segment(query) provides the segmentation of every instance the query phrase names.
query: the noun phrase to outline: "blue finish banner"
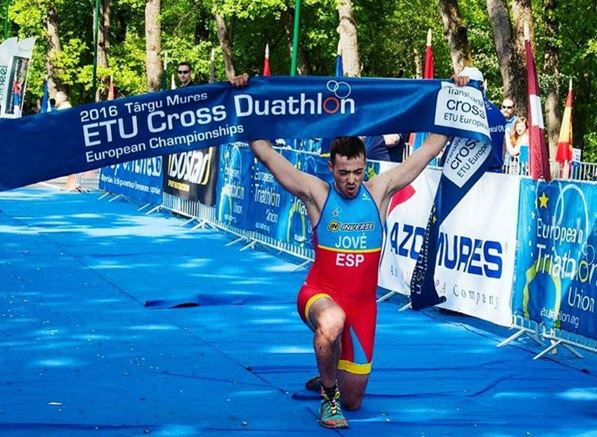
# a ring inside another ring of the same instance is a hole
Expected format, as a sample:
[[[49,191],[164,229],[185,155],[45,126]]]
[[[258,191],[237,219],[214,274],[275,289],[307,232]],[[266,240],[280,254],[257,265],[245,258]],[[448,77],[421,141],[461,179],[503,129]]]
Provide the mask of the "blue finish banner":
[[[491,142],[478,141],[458,137],[454,137],[445,152],[447,156],[428,222],[422,246],[416,263],[411,282],[411,305],[413,309],[418,310],[444,302],[447,298],[439,296],[435,287],[435,278],[434,278],[438,248],[440,226],[457,205],[488,169],[495,165],[495,156],[492,152],[493,148]],[[474,258],[479,254],[472,254]]]
[[[489,128],[480,90],[470,87],[454,87],[449,81],[364,78],[294,77],[253,77],[247,87],[236,89],[228,83],[193,86],[81,106],[70,109],[31,116],[16,120],[0,120],[0,190],[5,190],[56,177],[138,159],[204,148],[217,144],[260,138],[284,138],[291,135],[312,138],[346,135],[371,135],[402,131],[428,131],[489,141]]]
[[[162,156],[132,161],[121,164],[117,164],[102,168],[100,173],[99,188],[112,193],[120,194],[144,203],[161,204],[162,200]]]
[[[597,185],[589,183],[555,181],[548,183],[523,178],[521,182],[516,273],[513,294],[513,313],[543,324],[548,328],[557,328],[597,339],[597,314],[594,309],[597,298]]]

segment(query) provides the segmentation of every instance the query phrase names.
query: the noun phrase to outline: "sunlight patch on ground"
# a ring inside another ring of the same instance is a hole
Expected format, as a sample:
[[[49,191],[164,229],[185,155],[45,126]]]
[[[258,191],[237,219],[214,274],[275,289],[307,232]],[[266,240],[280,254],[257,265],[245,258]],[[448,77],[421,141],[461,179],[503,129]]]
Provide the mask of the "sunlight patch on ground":
[[[141,331],[162,331],[175,330],[179,329],[178,327],[173,325],[155,324],[151,324],[147,325],[138,325],[129,327],[128,329],[132,330]]]
[[[45,367],[77,367],[82,364],[80,361],[69,358],[49,358],[47,359],[37,360],[32,362],[32,366]]]
[[[573,388],[566,391],[557,395],[560,398],[570,400],[576,400],[597,401],[597,386],[592,388]]]
[[[273,346],[265,349],[269,353],[274,353],[295,354],[312,353],[314,348],[310,347],[285,346]]]
[[[169,425],[161,426],[160,428],[152,430],[151,435],[155,437],[156,436],[162,437],[163,436],[196,436],[201,434],[197,428],[192,426],[172,424],[173,425]]]

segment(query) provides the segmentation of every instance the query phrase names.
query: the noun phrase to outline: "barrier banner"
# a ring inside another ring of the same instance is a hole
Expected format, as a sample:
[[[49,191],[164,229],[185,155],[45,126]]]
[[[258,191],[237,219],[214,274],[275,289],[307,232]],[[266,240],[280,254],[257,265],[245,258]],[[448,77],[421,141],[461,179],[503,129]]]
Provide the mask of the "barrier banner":
[[[3,137],[0,147],[0,189],[5,190],[56,177],[138,159],[205,148],[217,143],[264,138],[283,138],[296,133],[309,139],[342,135],[373,135],[386,132],[422,130],[489,141],[489,132],[482,100],[471,99],[470,95],[481,92],[471,87],[458,88],[438,80],[423,80],[356,78],[331,79],[327,77],[254,77],[247,87],[237,89],[226,83],[192,86],[91,104],[64,110],[30,116],[17,120],[0,120]]]
[[[512,320],[511,295],[516,247],[517,206],[519,189],[517,178],[500,174],[486,173],[454,209],[438,229],[437,254],[429,260],[434,264],[433,284],[439,296],[447,298],[445,302],[439,306],[509,327]],[[411,184],[396,194],[392,200],[388,209],[386,241],[380,267],[379,285],[406,295],[410,295],[410,285],[415,267],[425,236],[428,215],[435,198],[441,175],[439,170],[428,168]]]
[[[7,78],[2,93],[2,102],[0,105],[0,118],[17,118],[21,117],[26,89],[26,84],[28,73],[30,60],[33,53],[33,49],[35,42],[35,38],[33,37],[7,43],[5,55],[1,57],[11,54],[9,61],[8,59]],[[9,40],[17,40],[12,38]],[[4,43],[1,49],[4,47]]]
[[[257,161],[254,165],[254,169],[252,173],[252,183],[251,192],[252,200],[249,206],[250,229],[259,233],[276,239],[279,241],[285,241],[285,233],[291,194],[287,191],[277,182],[273,176],[261,162]],[[294,164],[294,157],[284,153],[287,158]]]
[[[220,164],[218,169],[217,188],[218,198],[216,203],[217,207],[217,219],[221,222],[227,225],[248,230],[249,224],[249,205],[251,201],[251,180],[252,170],[254,163],[254,155],[246,143],[236,143],[223,145],[219,148],[220,156]]]
[[[17,36],[12,38],[9,38],[0,43],[0,117],[3,112],[4,114],[5,103],[7,96],[11,91],[11,86],[9,86],[9,73],[11,69],[13,56],[16,54],[18,47],[18,40]]]
[[[216,147],[211,147],[206,149],[196,150],[170,155],[164,157],[164,172],[163,191],[177,196],[186,200],[200,201],[204,205],[211,206],[215,205],[218,163],[219,159],[219,152]]]
[[[120,194],[143,203],[161,204],[162,200],[162,156],[152,158],[137,160],[102,168],[100,172],[99,187],[100,189],[111,193]]]
[[[288,197],[288,202],[283,208],[287,215],[280,221],[279,232],[281,240],[287,243],[308,248],[313,248],[313,237],[311,224],[304,203],[296,196],[290,194]],[[327,177],[323,180],[329,180],[329,171],[327,171],[327,161],[321,159],[318,154],[299,152],[288,150],[282,150],[283,155],[292,162],[297,169],[306,173],[317,176],[325,172]]]
[[[516,268],[517,274],[514,285],[513,310],[516,314],[543,324],[548,328],[557,328],[597,339],[597,318],[595,310],[595,302],[597,298],[597,185],[590,183],[556,181],[548,183],[523,178],[521,182],[520,209],[518,232],[518,247]]]

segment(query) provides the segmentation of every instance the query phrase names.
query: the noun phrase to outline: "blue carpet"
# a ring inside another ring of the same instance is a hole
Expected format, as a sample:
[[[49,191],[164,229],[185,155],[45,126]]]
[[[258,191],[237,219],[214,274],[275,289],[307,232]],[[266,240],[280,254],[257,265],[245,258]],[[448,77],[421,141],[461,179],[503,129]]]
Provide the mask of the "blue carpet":
[[[379,435],[584,436],[597,435],[597,381],[594,354],[578,360],[565,351],[533,362],[537,348],[525,341],[500,349],[495,344],[511,332],[469,317],[443,315],[434,310],[397,312],[401,300],[380,304],[374,369],[362,410],[347,413],[352,428],[340,431],[322,430],[317,423],[318,398],[302,388],[305,381],[316,372],[310,334],[296,314],[295,297],[306,271],[294,272],[296,265],[264,250],[239,251],[239,246],[227,246],[232,237],[218,231],[185,229],[178,218],[163,214],[145,216],[129,203],[100,201],[97,194],[66,193],[39,186],[0,193],[0,395],[0,436],[101,436],[282,435]]]

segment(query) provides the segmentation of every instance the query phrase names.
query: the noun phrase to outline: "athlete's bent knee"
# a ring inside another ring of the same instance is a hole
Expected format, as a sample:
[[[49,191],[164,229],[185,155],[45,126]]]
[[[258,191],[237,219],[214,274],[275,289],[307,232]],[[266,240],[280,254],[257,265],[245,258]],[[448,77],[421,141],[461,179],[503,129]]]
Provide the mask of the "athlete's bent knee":
[[[343,393],[342,398],[342,403],[345,408],[345,409],[354,411],[359,409],[362,403],[363,398],[359,396],[345,396]]]
[[[336,306],[336,307],[327,308],[317,316],[317,331],[327,339],[330,341],[334,341],[341,335],[345,321],[345,313],[341,308]]]

